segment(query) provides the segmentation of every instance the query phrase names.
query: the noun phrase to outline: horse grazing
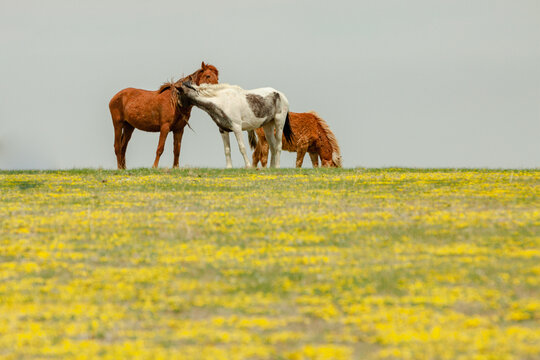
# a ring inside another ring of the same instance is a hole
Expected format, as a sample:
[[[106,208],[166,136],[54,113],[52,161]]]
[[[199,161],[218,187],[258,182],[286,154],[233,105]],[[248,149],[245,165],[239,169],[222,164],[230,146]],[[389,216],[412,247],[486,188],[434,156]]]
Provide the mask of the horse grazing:
[[[313,111],[305,113],[298,113],[290,112],[290,124],[293,135],[293,141],[287,141],[283,140],[282,149],[291,152],[297,152],[296,168],[302,167],[303,159],[306,152],[309,152],[313,167],[318,167],[318,159],[320,156],[322,166],[329,167],[342,167],[342,162],[339,147],[336,138],[329,128],[326,122]],[[254,150],[253,155],[253,166],[257,167],[259,160],[262,167],[266,167],[268,156],[268,144],[265,137],[265,132],[261,129],[255,130],[260,141],[250,142]]]
[[[229,132],[234,132],[238,143],[239,149],[244,159],[246,167],[251,167],[246,151],[242,135],[242,130],[248,130],[250,134],[250,140],[255,138],[254,129],[263,128],[272,154],[270,167],[279,167],[283,134],[289,142],[291,138],[291,129],[289,123],[289,106],[288,101],[284,94],[272,88],[264,88],[245,90],[237,86],[226,84],[213,85],[209,84],[193,85],[190,81],[182,83],[182,99],[186,99],[189,103],[198,107],[207,112],[220,129],[224,145],[227,169],[232,167],[230,148]]]
[[[150,91],[141,89],[127,88],[120,91],[111,99],[109,106],[114,128],[114,146],[118,169],[126,169],[125,155],[128,143],[135,128],[150,132],[159,132],[160,136],[153,167],[157,168],[161,154],[162,155],[166,138],[171,130],[174,135],[174,145],[173,149],[174,157],[173,167],[178,167],[180,150],[184,128],[188,123],[192,107],[191,105],[181,103],[177,88],[185,81],[190,81],[196,84],[207,83],[217,84],[219,74],[217,68],[202,62],[201,68],[190,75],[181,79],[174,83],[170,82],[163,84],[158,91]]]

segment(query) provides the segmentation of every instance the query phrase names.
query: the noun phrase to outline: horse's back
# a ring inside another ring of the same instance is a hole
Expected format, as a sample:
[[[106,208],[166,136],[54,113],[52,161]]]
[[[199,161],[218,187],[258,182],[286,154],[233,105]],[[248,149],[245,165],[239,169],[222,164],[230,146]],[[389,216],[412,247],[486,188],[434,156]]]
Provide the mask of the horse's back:
[[[139,97],[145,93],[151,92],[150,91],[141,89],[131,88],[126,88],[121,90],[112,97],[109,103],[109,107],[111,112],[115,109],[125,107],[126,103],[134,99]]]
[[[248,94],[258,95],[265,99],[271,98],[275,99],[273,101],[276,107],[276,113],[284,112],[285,114],[289,112],[289,103],[287,98],[284,93],[280,91],[270,87],[259,88],[250,90],[245,93]]]
[[[279,91],[273,88],[269,87],[261,87],[263,88],[258,88],[247,90],[246,91],[246,92],[260,95],[265,95],[276,92],[279,93]]]
[[[109,104],[116,103],[119,99],[125,104],[131,101],[146,100],[154,98],[158,95],[157,91],[133,88],[125,88],[114,95]]]
[[[136,128],[146,131],[155,132],[160,130],[160,115],[174,116],[174,111],[170,104],[170,92],[166,91],[162,92],[133,88],[125,88],[114,95],[109,104],[111,115],[114,121],[124,121],[129,123]]]
[[[273,98],[280,101],[276,101],[281,107],[285,107],[287,113],[288,111],[289,103],[285,95],[281,92],[271,87],[266,87],[251,89],[244,89],[236,85],[220,84],[217,91],[218,96],[213,95],[213,102],[221,106],[228,107],[232,104],[236,103],[239,104],[247,104],[243,101],[245,100],[249,103],[248,98],[253,95],[258,96],[264,99]]]
[[[246,93],[249,93],[262,96],[264,97],[273,94],[278,94],[280,97],[288,102],[288,100],[283,92],[280,91],[270,87],[262,87],[264,88],[259,88],[248,90],[247,89]]]

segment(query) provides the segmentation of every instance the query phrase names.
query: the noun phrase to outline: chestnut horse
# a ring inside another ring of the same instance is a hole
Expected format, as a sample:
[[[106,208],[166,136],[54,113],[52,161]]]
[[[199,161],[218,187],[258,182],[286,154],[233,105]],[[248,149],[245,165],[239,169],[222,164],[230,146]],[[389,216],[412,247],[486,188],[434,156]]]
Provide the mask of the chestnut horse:
[[[169,82],[162,85],[159,90],[153,91],[131,88],[127,88],[120,91],[111,99],[109,106],[114,128],[114,146],[118,169],[126,169],[125,155],[128,143],[135,128],[149,132],[159,132],[160,136],[153,167],[157,169],[160,157],[163,152],[165,141],[168,133],[172,131],[174,136],[174,145],[173,149],[174,157],[173,167],[178,167],[180,150],[184,128],[188,123],[192,107],[188,104],[181,104],[177,88],[185,81],[191,81],[196,84],[207,83],[218,84],[218,72],[217,68],[202,62],[201,68],[190,75],[181,79],[174,83]]]
[[[313,167],[318,167],[318,157],[320,157],[322,166],[329,167],[341,167],[342,165],[340,150],[335,136],[331,131],[325,121],[321,118],[314,111],[304,113],[298,113],[290,112],[290,124],[293,135],[292,141],[287,141],[283,139],[282,149],[291,152],[297,152],[296,167],[301,168],[306,151],[308,152],[312,161]],[[268,144],[265,137],[265,132],[260,128],[255,131],[259,139],[253,147],[254,142],[250,142],[251,146],[254,150],[253,155],[253,165],[255,168],[260,160],[262,167],[266,167],[268,156]]]

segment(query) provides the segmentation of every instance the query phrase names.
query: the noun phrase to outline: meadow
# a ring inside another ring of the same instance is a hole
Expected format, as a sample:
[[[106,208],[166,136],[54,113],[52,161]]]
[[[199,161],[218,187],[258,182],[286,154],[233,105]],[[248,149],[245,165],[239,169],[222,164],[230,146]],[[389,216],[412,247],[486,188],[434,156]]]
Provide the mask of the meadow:
[[[540,355],[540,170],[360,169],[282,169],[274,170],[168,169],[36,171],[0,171],[0,359],[354,359],[538,359]]]

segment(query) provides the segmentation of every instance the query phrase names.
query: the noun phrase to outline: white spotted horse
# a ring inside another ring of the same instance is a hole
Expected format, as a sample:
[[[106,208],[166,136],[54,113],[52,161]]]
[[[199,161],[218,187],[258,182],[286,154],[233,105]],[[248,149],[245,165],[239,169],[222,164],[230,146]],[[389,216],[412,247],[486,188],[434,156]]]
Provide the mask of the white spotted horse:
[[[282,139],[284,135],[287,141],[291,141],[292,133],[289,121],[289,103],[284,94],[272,88],[267,87],[249,90],[245,90],[238,86],[226,84],[207,84],[195,85],[188,81],[183,83],[179,89],[179,96],[184,100],[208,113],[219,128],[223,138],[227,169],[232,167],[230,148],[229,132],[233,132],[236,137],[240,151],[244,159],[246,168],[252,167],[247,155],[241,131],[248,131],[250,142],[256,139],[254,132],[255,129],[262,127],[269,144],[271,155],[270,166],[279,168],[280,164],[280,155],[282,147]]]

